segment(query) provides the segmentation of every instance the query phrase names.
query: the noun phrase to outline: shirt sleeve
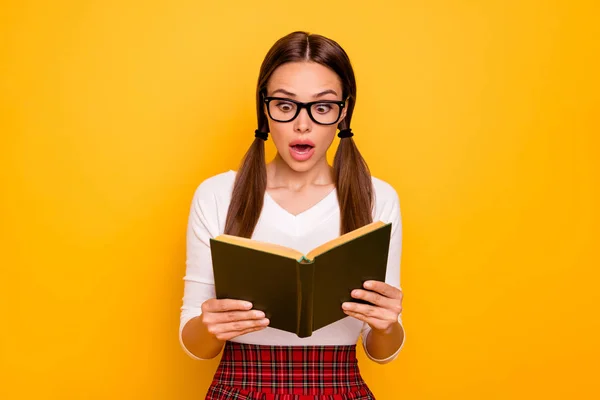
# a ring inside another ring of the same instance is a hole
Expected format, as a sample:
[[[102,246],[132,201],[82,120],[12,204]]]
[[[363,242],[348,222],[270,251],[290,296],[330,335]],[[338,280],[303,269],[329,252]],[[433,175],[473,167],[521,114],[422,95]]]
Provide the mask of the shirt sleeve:
[[[215,297],[214,279],[209,239],[218,235],[218,224],[216,199],[207,182],[203,182],[194,193],[188,219],[186,238],[186,269],[184,279],[184,289],[180,317],[179,340],[184,352],[194,359],[202,360],[187,349],[182,340],[182,332],[186,323],[193,318],[201,315],[201,307],[204,301]]]
[[[401,290],[400,275],[400,267],[402,247],[402,222],[399,199],[395,189],[391,200],[381,214],[380,219],[385,222],[391,222],[392,226],[386,276],[385,282],[390,285],[395,287]],[[405,336],[400,346],[395,353],[384,359],[375,359],[368,351],[366,345],[368,335],[371,330],[370,326],[365,322],[361,331],[363,347],[368,358],[376,362],[383,364],[392,361],[397,357],[405,342]],[[398,321],[404,330],[401,313],[398,318]]]

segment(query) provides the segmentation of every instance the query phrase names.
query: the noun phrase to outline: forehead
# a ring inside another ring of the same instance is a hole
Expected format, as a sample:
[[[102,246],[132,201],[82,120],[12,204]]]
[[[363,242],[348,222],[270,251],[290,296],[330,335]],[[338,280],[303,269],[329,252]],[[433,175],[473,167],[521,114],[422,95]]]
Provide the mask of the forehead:
[[[291,62],[279,66],[273,73],[267,84],[267,89],[269,92],[281,88],[298,95],[298,98],[307,97],[312,97],[313,94],[321,92],[327,89],[334,89],[341,97],[342,89],[340,79],[334,71],[327,67],[317,63],[311,62]]]

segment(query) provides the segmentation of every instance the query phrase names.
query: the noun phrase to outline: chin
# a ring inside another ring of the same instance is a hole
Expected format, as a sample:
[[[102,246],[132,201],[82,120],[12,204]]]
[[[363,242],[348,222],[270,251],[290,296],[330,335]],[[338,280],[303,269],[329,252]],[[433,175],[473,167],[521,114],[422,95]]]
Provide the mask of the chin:
[[[286,163],[290,168],[291,169],[296,172],[304,172],[308,171],[313,168],[316,164],[316,160],[314,157],[309,160],[303,161],[299,161],[295,160],[292,158],[284,158],[284,159]]]
[[[304,172],[308,171],[313,168],[315,164],[313,163],[303,163],[293,162],[295,163],[290,165],[290,166],[294,171],[299,172]]]

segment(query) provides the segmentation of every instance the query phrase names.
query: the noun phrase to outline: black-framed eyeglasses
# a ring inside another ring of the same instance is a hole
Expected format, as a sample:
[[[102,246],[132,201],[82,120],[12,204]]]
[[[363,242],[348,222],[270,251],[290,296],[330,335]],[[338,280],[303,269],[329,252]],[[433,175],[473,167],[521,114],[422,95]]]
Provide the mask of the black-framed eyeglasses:
[[[272,120],[279,122],[289,122],[295,119],[303,108],[305,108],[311,120],[320,125],[331,125],[337,123],[342,115],[342,111],[345,106],[345,101],[329,100],[323,100],[305,103],[286,98],[278,97],[264,97],[264,102],[266,103],[269,116]]]

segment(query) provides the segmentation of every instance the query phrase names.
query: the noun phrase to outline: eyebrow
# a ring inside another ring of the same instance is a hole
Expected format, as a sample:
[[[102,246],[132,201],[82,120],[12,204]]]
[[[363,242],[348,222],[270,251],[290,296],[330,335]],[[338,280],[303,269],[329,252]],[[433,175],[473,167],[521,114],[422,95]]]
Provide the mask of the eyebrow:
[[[332,94],[337,96],[337,94],[334,90],[330,89],[321,92],[314,95],[313,94],[313,98],[317,98],[323,96],[327,94]],[[273,90],[272,95],[273,95],[277,93],[281,93],[291,97],[296,97],[296,94],[295,94],[284,89],[278,89],[274,91]]]

